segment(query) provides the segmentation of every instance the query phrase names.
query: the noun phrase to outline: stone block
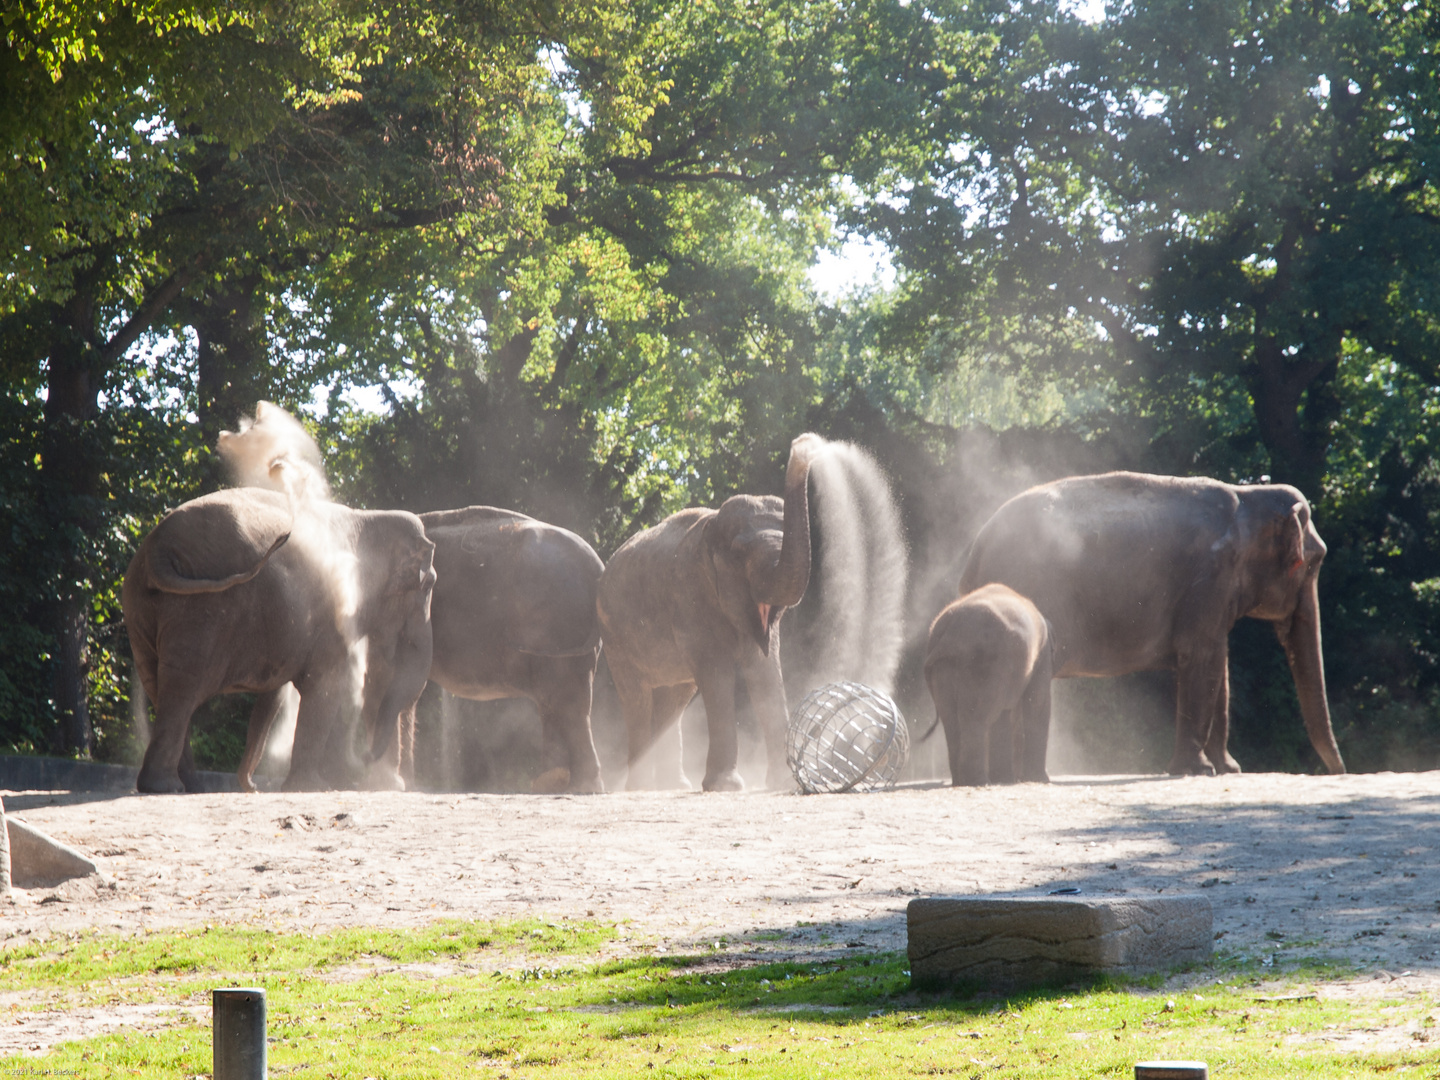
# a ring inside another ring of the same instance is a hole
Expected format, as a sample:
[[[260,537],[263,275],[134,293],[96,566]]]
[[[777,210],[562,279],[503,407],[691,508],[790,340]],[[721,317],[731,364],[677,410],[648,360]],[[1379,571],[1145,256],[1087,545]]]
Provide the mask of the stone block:
[[[97,872],[97,865],[79,852],[13,816],[5,815],[4,820],[9,847],[10,879],[14,886],[21,888],[51,887],[73,878],[83,877]]]
[[[960,984],[1009,989],[1095,974],[1142,974],[1209,959],[1213,946],[1213,917],[1209,898],[1193,895],[1139,897],[1066,896],[925,898],[910,901],[907,912],[908,952],[913,983],[921,988]]]

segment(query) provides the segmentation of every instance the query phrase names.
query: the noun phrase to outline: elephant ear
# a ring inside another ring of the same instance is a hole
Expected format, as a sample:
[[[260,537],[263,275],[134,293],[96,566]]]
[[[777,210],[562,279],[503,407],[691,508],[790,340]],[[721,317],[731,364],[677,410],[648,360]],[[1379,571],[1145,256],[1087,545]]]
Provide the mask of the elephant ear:
[[[771,605],[758,602],[753,595],[752,588],[757,568],[773,562],[779,550],[778,542],[766,546],[758,530],[731,509],[731,514],[718,514],[707,522],[706,544],[711,570],[712,582],[719,608],[732,625],[751,638],[766,656],[769,652],[771,627],[780,615]],[[775,551],[766,553],[770,546]]]
[[[1280,526],[1278,544],[1286,573],[1292,573],[1304,567],[1306,561],[1305,542],[1306,527],[1309,517],[1309,507],[1302,501],[1297,501],[1290,508],[1288,514],[1283,517]]]

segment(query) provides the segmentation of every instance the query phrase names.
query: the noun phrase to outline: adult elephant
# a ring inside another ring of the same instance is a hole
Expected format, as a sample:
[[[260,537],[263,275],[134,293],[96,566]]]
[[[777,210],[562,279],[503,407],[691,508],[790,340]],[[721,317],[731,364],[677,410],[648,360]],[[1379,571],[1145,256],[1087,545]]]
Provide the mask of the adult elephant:
[[[799,603],[807,587],[811,565],[807,487],[810,465],[823,441],[808,433],[793,441],[786,471],[784,498],[735,495],[717,510],[689,508],[630,538],[611,557],[599,582],[598,609],[607,658],[624,714],[629,742],[630,789],[651,786],[654,772],[641,766],[654,739],[675,723],[698,689],[705,704],[710,741],[703,790],[740,790],[745,786],[737,770],[738,740],[734,698],[737,669],[744,679],[767,745],[767,784],[773,788],[788,783],[785,749],[786,701],[780,666],[778,624],[786,608]]]
[[[534,791],[600,792],[604,790],[590,723],[593,682],[600,646],[595,594],[604,564],[588,543],[570,531],[506,509],[476,506],[419,515],[427,535],[434,543],[438,582],[432,601],[433,658],[428,677],[453,695],[479,701],[523,697],[533,701],[540,715],[548,768],[531,784]],[[402,773],[413,774],[414,697],[397,725],[378,723],[372,752],[377,760],[399,763]]]
[[[127,570],[122,593],[125,618],[141,683],[156,708],[156,720],[136,784],[142,793],[198,790],[187,739],[193,710],[216,694],[245,691],[259,694],[250,726],[267,725],[286,683],[293,683],[301,696],[287,790],[325,787],[325,746],[342,714],[359,699],[364,652],[399,671],[406,661],[429,668],[428,606],[435,578],[432,545],[415,515],[397,511],[358,511],[326,502],[306,505],[297,520],[287,495],[256,488],[234,488],[195,499],[170,512],[144,540]]]
[[[1120,472],[1064,479],[1029,489],[1005,503],[978,532],[961,577],[961,595],[990,582],[1003,583],[1034,602],[1051,625],[1056,677],[1119,675],[1142,670],[1173,668],[1177,673],[1176,746],[1168,768],[1172,775],[1240,771],[1227,749],[1229,719],[1228,633],[1243,616],[1271,621],[1289,662],[1309,738],[1331,773],[1345,771],[1331,726],[1323,670],[1317,579],[1326,548],[1313,525],[1309,503],[1296,488],[1285,485],[1230,485],[1214,480]]]

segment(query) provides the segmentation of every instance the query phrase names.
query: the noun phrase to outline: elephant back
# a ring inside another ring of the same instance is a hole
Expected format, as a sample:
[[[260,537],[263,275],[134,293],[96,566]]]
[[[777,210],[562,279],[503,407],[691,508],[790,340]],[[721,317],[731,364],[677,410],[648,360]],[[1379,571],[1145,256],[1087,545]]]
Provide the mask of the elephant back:
[[[523,653],[544,656],[581,655],[595,650],[599,641],[595,591],[604,565],[586,540],[569,531],[513,511],[486,506],[420,515],[428,536],[436,544],[435,565],[438,582],[432,609],[438,631],[466,622],[470,633],[494,639],[495,644]]]
[[[135,562],[145,566],[151,578],[222,579],[246,573],[268,554],[277,539],[289,532],[292,521],[287,499],[279,493],[253,488],[226,489],[189,501],[169,513],[143,542]]]

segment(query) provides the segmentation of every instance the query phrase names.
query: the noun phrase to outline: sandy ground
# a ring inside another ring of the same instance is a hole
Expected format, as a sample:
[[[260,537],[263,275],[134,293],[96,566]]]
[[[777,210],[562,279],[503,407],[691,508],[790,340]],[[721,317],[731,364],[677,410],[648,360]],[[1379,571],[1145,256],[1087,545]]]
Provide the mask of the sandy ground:
[[[1070,885],[1098,895],[1199,891],[1213,901],[1217,948],[1272,961],[1290,952],[1349,960],[1367,974],[1325,992],[1352,993],[1359,982],[1388,994],[1440,994],[1440,772],[1312,777],[1259,773],[1224,778],[1064,777],[1051,784],[968,790],[925,784],[865,795],[621,793],[598,796],[455,795],[368,793],[148,796],[53,792],[4,793],[6,810],[97,859],[102,875],[47,889],[23,890],[0,908],[0,942],[91,927],[106,931],[245,922],[286,929],[320,929],[343,925],[414,926],[445,918],[503,918],[531,914],[623,921],[625,948],[721,948],[728,955],[905,948],[905,906],[914,895],[1037,894]],[[81,1033],[73,1022],[31,1014],[26,1025],[0,1024],[0,1053],[37,1052],[56,1039]]]

